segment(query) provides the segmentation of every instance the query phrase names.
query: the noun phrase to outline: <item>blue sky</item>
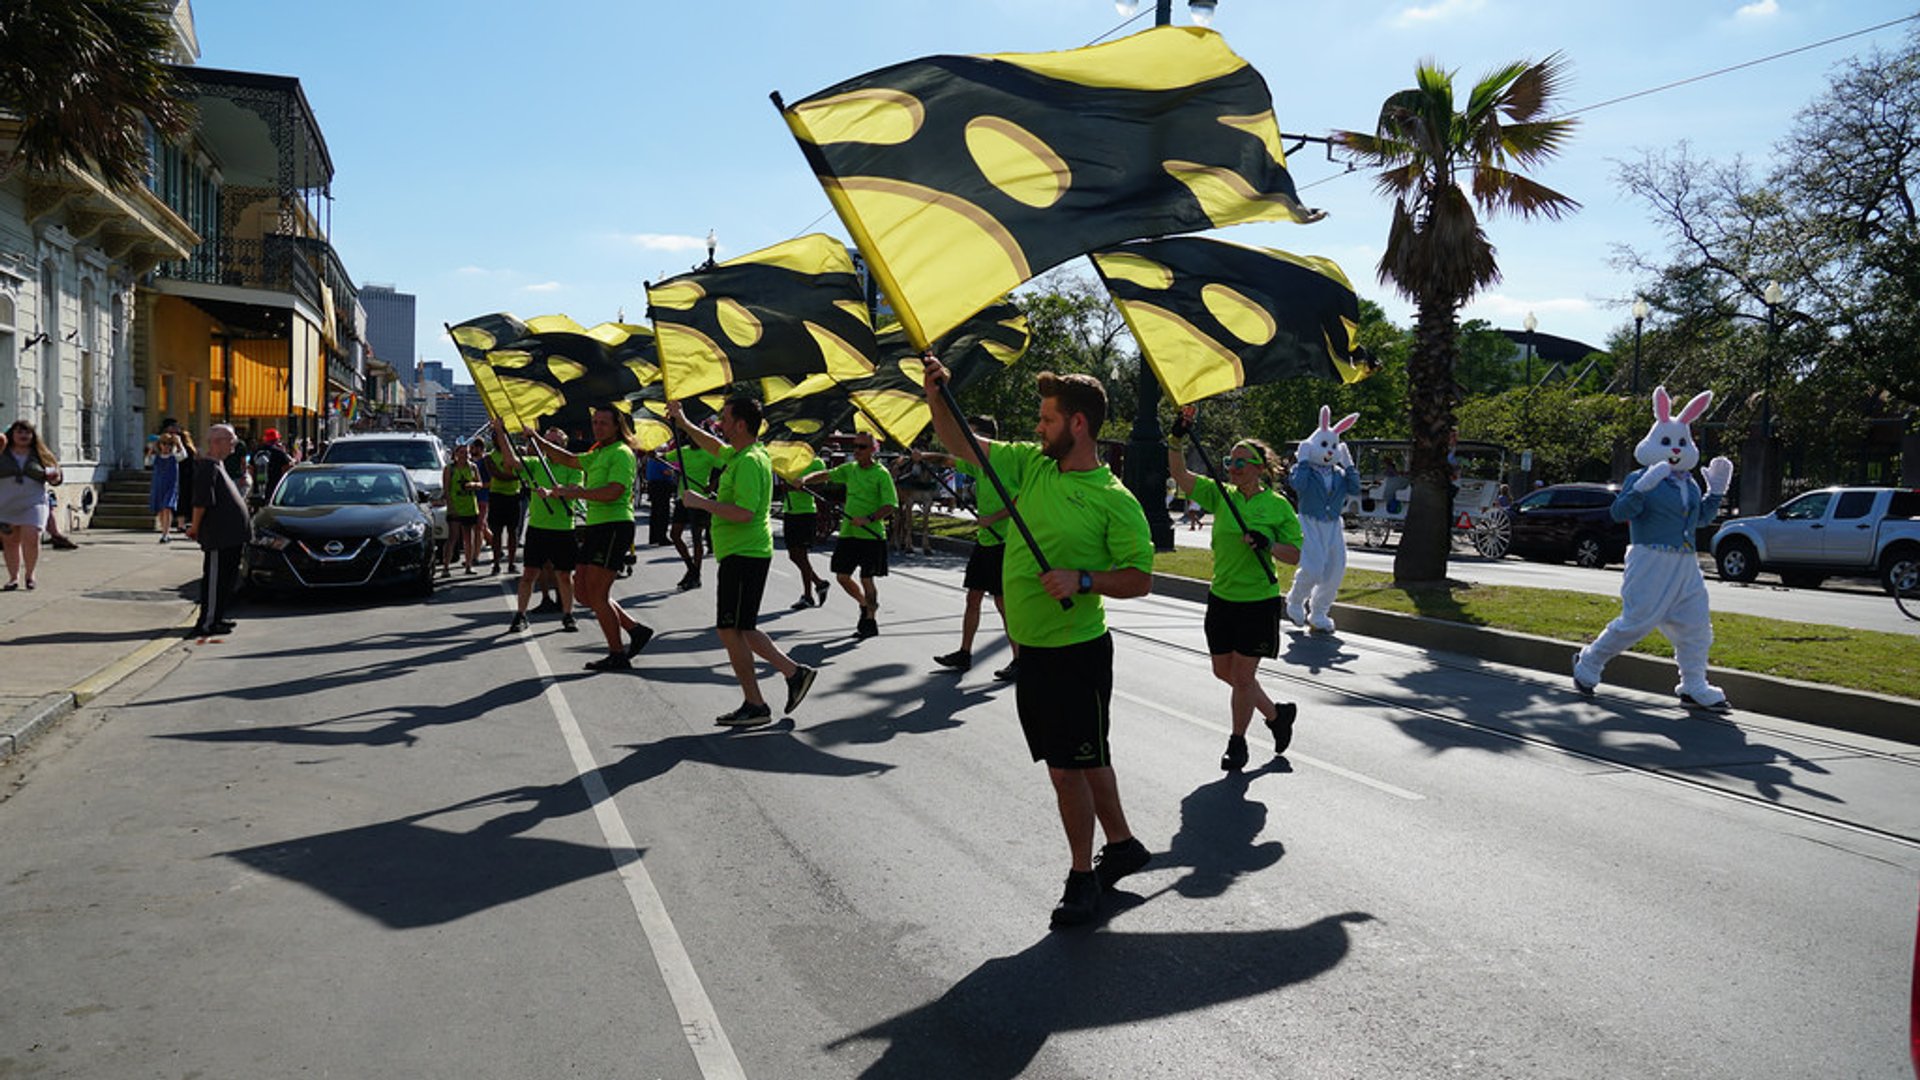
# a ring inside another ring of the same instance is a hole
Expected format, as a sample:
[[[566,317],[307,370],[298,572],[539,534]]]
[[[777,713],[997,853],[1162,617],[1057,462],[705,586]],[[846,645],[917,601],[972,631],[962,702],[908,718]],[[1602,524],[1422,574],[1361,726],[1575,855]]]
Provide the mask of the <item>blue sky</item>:
[[[584,324],[644,316],[643,286],[701,261],[708,229],[716,230],[723,260],[814,230],[846,237],[766,95],[778,89],[789,102],[863,71],[933,53],[1040,51],[1081,47],[1123,22],[1110,0],[728,0],[679,4],[657,0],[339,0],[309,9],[256,0],[192,0],[204,65],[299,77],[336,163],[332,241],[356,282],[388,282],[419,297],[419,357],[454,361],[440,325],[494,311],[568,314]],[[1564,105],[1578,109],[1915,14],[1914,0],[1628,0],[1600,5],[1533,0],[1419,0],[1412,2],[1220,0],[1213,27],[1267,78],[1283,132],[1371,129],[1382,100],[1412,83],[1414,64],[1426,57],[1458,72],[1463,85],[1502,63],[1565,52],[1573,70]],[[1797,112],[1823,90],[1833,65],[1870,47],[1899,48],[1913,22],[1585,114],[1568,150],[1537,178],[1584,204],[1565,221],[1488,220],[1504,276],[1462,313],[1514,327],[1532,310],[1542,331],[1602,344],[1611,330],[1628,324],[1633,281],[1609,265],[1616,244],[1663,248],[1646,209],[1618,191],[1614,163],[1690,140],[1696,156],[1766,165]],[[1364,171],[1348,173],[1311,145],[1289,159],[1304,201],[1330,212],[1315,225],[1247,225],[1223,231],[1224,238],[1336,259],[1361,293],[1407,325],[1412,309],[1374,277],[1391,210]],[[1175,0],[1175,22],[1188,22],[1186,0]]]

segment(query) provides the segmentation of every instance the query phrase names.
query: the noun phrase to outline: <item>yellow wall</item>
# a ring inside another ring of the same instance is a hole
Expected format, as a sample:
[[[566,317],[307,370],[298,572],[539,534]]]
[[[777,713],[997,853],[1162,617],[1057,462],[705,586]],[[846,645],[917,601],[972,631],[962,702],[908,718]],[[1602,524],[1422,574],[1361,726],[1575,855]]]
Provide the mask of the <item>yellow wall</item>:
[[[203,310],[179,297],[157,296],[149,329],[155,377],[148,382],[148,413],[154,425],[163,417],[177,418],[198,436],[212,420],[224,415],[224,403],[219,396],[220,388],[211,380],[214,369],[209,347],[217,326]],[[204,413],[191,390],[195,386],[212,388]]]

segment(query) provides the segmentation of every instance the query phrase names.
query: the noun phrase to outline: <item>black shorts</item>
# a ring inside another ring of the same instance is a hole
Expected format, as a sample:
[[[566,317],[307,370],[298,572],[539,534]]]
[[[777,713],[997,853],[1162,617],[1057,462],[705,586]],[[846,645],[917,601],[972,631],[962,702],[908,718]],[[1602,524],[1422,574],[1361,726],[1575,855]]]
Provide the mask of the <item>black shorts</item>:
[[[720,560],[718,566],[716,624],[717,629],[754,630],[757,625],[757,619],[770,569],[771,559],[742,555],[730,555]]]
[[[1003,571],[1005,544],[983,545],[976,543],[969,556],[964,575],[964,585],[966,589],[983,591],[996,597],[1002,594]]]
[[[526,532],[522,554],[525,568],[532,569],[548,566],[557,571],[570,571],[575,568],[578,552],[574,531],[570,529],[552,529],[529,527]]]
[[[1021,646],[1015,703],[1032,759],[1066,770],[1111,766],[1108,732],[1114,656],[1110,633],[1066,647]]]
[[[782,535],[784,543],[790,551],[807,551],[813,546],[817,524],[817,512],[785,514],[782,519]]]
[[[1277,597],[1254,601],[1231,601],[1209,593],[1204,622],[1204,631],[1209,654],[1215,656],[1231,653],[1249,657],[1274,658],[1278,656],[1282,599]]]
[[[509,495],[496,492],[490,494],[486,508],[487,525],[496,532],[517,530],[520,524],[524,500],[521,495]]]
[[[675,526],[690,526],[697,531],[704,532],[710,530],[710,511],[690,508],[683,503],[675,502],[672,521]]]
[[[634,523],[630,520],[586,525],[576,531],[579,564],[598,567],[617,572],[624,568],[627,556],[632,551],[635,532]]]
[[[885,540],[841,536],[836,539],[830,562],[830,572],[837,575],[852,575],[857,569],[862,578],[885,577],[888,573],[888,546]]]
[[[476,513],[471,515],[460,515],[449,513],[447,519],[449,524],[469,525],[473,525],[478,523],[480,516],[476,510]]]

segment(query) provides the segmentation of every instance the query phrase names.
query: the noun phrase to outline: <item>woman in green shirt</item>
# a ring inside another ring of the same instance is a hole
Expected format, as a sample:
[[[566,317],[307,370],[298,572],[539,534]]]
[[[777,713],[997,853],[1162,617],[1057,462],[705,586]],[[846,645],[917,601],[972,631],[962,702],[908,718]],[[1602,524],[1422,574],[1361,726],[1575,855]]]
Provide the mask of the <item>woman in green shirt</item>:
[[[476,492],[484,486],[480,481],[478,471],[472,464],[467,446],[463,444],[455,447],[451,462],[444,468],[442,489],[447,503],[448,538],[442,550],[441,577],[449,576],[453,551],[457,549],[462,553],[465,573],[474,574],[479,551],[479,510]]]
[[[632,495],[637,473],[637,460],[626,415],[610,405],[595,406],[592,415],[593,448],[577,455],[527,429],[528,436],[539,440],[551,462],[584,471],[584,479],[539,490],[543,498],[576,499],[585,501],[584,527],[578,530],[579,553],[574,574],[574,593],[593,612],[607,642],[608,655],[585,665],[591,672],[630,669],[632,657],[642,650],[654,634],[651,628],[638,623],[610,598],[610,588],[633,550],[634,530]]]
[[[1211,548],[1215,559],[1203,629],[1215,676],[1231,687],[1230,712],[1232,732],[1220,763],[1223,770],[1237,773],[1250,758],[1245,736],[1254,712],[1258,710],[1273,735],[1277,755],[1290,745],[1297,704],[1275,704],[1257,681],[1259,661],[1277,657],[1282,610],[1279,584],[1267,575],[1273,561],[1297,565],[1302,532],[1295,512],[1287,500],[1266,486],[1279,475],[1277,455],[1259,439],[1236,441],[1225,462],[1227,482],[1225,487],[1208,477],[1197,477],[1188,472],[1180,438],[1192,419],[1190,411],[1182,416],[1169,443],[1168,469],[1179,491],[1213,516]]]

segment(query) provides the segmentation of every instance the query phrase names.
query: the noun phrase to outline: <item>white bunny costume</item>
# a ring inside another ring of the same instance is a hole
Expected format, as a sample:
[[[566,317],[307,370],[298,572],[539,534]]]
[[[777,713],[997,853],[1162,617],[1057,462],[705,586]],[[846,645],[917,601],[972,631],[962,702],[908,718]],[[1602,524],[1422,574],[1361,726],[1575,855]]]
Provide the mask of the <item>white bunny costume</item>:
[[[1729,709],[1724,692],[1706,681],[1707,660],[1713,636],[1707,595],[1695,548],[1696,528],[1713,518],[1733,476],[1733,465],[1726,457],[1716,457],[1705,470],[1705,497],[1689,474],[1700,457],[1687,425],[1705,413],[1713,398],[1710,390],[1695,396],[1675,418],[1664,386],[1652,394],[1656,420],[1634,452],[1643,467],[1627,476],[1610,512],[1614,519],[1629,522],[1631,543],[1627,552],[1621,590],[1622,610],[1595,641],[1576,654],[1573,672],[1576,689],[1587,695],[1599,684],[1605,664],[1657,628],[1670,640],[1681,677],[1675,691],[1686,705],[1720,711]]]
[[[1354,412],[1333,424],[1329,406],[1321,406],[1318,430],[1298,445],[1296,464],[1288,477],[1295,494],[1303,536],[1300,558],[1286,601],[1288,616],[1297,624],[1332,633],[1336,627],[1328,614],[1346,570],[1347,552],[1341,514],[1348,496],[1361,493],[1360,479],[1352,457],[1339,436],[1353,426],[1360,416]]]

